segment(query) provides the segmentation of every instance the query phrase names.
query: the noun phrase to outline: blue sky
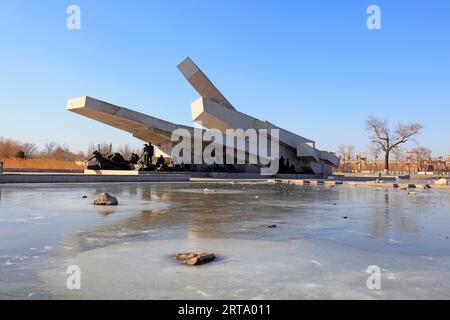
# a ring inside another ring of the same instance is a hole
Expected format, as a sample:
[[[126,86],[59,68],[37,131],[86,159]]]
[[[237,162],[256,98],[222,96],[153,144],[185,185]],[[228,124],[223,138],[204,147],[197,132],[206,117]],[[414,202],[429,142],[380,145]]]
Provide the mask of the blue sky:
[[[420,122],[426,126],[419,138],[420,145],[431,147],[435,156],[450,154],[450,0],[416,1],[393,0],[387,1],[339,1],[185,0],[181,1],[47,0],[0,0],[0,135],[42,145],[50,140],[63,143],[75,150],[85,150],[90,142],[111,141],[116,144],[142,145],[129,134],[66,111],[65,106],[68,98],[87,95],[173,122],[191,125],[190,104],[198,95],[177,70],[176,65],[187,56],[192,57],[223,93],[240,111],[271,122],[316,141],[319,148],[334,151],[339,144],[353,144],[359,152],[369,145],[364,120],[371,114],[397,121]],[[366,26],[366,9],[371,4],[379,4],[382,14],[382,30],[368,30]],[[81,9],[81,30],[67,30],[66,25],[66,7],[76,3]]]

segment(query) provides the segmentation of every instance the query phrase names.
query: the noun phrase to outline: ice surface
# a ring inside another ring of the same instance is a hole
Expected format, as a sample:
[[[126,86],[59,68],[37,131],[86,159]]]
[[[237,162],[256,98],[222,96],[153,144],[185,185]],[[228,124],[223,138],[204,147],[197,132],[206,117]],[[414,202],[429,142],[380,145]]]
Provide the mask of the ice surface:
[[[179,183],[175,184],[116,184],[18,185],[0,186],[0,298],[40,299],[45,298],[166,298],[219,299],[223,298],[274,299],[322,298],[337,299],[450,298],[450,192],[434,190],[419,190],[413,198],[403,190],[346,187],[341,185],[336,188],[257,184],[202,183],[198,184]],[[198,267],[188,267],[177,263],[170,257],[180,251],[213,251],[220,258],[209,264]],[[78,264],[82,271],[82,290],[66,289],[67,265]],[[100,208],[90,205],[95,196],[106,191],[119,198],[119,206],[112,208]],[[374,264],[381,268],[381,290],[368,290],[366,268]],[[266,228],[275,223],[278,228]]]
[[[283,242],[252,240],[217,239],[194,239],[183,240],[158,240],[124,245],[120,244],[86,252],[65,261],[64,265],[78,265],[82,270],[82,290],[67,290],[65,286],[66,277],[65,268],[46,271],[41,277],[45,282],[44,289],[60,298],[75,299],[206,299],[381,299],[450,298],[450,274],[448,258],[440,258],[432,263],[420,257],[401,254],[372,253],[323,240],[295,240]],[[218,256],[217,261],[199,267],[189,267],[172,260],[171,255],[180,251],[199,251],[216,252]],[[386,271],[381,273],[381,290],[368,290],[366,283],[369,274],[366,273],[367,267],[372,265],[382,266]]]

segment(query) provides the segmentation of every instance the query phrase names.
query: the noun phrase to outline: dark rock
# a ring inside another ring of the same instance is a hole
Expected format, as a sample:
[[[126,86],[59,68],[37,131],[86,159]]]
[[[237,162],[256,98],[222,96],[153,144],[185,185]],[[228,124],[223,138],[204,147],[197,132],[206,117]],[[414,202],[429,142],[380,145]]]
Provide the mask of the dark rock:
[[[349,217],[348,216],[344,216],[343,219],[348,219]]]
[[[94,205],[113,206],[118,205],[118,201],[117,198],[114,197],[107,193],[104,193],[95,199],[93,203]]]
[[[267,226],[269,228],[277,228],[277,226],[278,225],[275,224]]]
[[[200,252],[196,253],[192,252],[187,252],[189,253],[180,253],[176,254],[174,258],[184,264],[192,266],[199,265],[211,262],[215,259],[215,255],[212,253],[208,253]]]

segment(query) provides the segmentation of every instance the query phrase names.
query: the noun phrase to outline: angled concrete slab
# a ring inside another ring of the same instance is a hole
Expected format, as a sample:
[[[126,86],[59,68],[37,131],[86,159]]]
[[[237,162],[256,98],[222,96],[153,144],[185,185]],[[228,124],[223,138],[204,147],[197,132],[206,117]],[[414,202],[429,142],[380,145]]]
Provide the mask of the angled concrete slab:
[[[188,56],[186,59],[181,62],[177,67],[186,79],[203,98],[213,101],[222,105],[230,109],[235,109],[232,105],[222,94],[214,85],[209,79],[197,66]]]
[[[127,108],[121,107],[99,100],[86,96],[68,100],[67,105],[67,110],[101,122],[118,129],[126,131],[130,133],[135,137],[139,139],[147,142],[151,141],[155,145],[161,146],[163,150],[171,147],[171,135],[174,130],[178,128],[186,128],[190,131],[192,128],[182,126],[137,112]]]
[[[190,58],[187,58],[178,66],[183,75],[188,81],[199,93],[201,97],[191,104],[192,117],[193,121],[197,122],[206,128],[219,130],[224,133],[228,129],[244,129],[242,130],[254,129],[258,130],[265,129],[269,131],[277,128],[279,132],[280,155],[290,158],[290,162],[298,168],[310,167],[315,173],[332,172],[327,168],[322,167],[339,167],[339,158],[333,154],[328,152],[316,149],[314,141],[303,137],[275,125],[269,122],[258,119],[236,110],[234,107],[230,108],[229,102],[220,94],[220,98],[209,98],[204,88],[214,88],[214,92],[221,93],[199,68]]]

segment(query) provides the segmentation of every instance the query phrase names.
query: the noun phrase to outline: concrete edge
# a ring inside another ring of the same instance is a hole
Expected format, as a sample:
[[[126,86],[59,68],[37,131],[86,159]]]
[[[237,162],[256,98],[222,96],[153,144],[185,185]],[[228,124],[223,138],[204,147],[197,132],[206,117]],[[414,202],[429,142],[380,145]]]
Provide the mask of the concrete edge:
[[[7,174],[5,175],[0,175],[0,184],[21,183],[81,183],[112,182],[185,182],[189,182],[189,176],[182,174],[160,175],[156,174],[152,175],[121,176],[105,175],[94,175],[72,174]]]

